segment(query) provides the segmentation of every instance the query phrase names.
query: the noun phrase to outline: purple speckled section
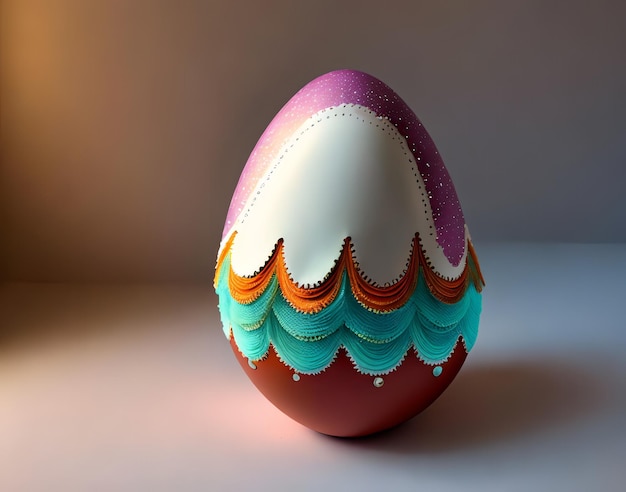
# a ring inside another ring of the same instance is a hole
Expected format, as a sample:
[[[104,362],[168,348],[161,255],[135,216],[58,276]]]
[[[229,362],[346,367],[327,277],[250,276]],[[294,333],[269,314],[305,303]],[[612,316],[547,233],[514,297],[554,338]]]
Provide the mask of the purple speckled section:
[[[437,240],[451,264],[458,265],[463,257],[465,246],[464,218],[454,186],[435,144],[417,117],[404,101],[383,82],[365,73],[352,70],[339,70],[322,75],[305,86],[285,105],[268,126],[255,147],[242,173],[231,202],[226,221],[223,236],[229,232],[256,185],[270,167],[274,158],[284,143],[307,118],[321,110],[343,104],[356,104],[369,108],[379,116],[388,118],[405,138],[415,158],[429,197],[437,234]]]

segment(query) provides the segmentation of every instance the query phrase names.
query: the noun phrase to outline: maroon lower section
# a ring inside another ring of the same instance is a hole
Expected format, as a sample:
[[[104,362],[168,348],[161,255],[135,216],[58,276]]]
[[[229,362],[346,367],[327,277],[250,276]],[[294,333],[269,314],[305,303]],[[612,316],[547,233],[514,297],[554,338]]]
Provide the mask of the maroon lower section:
[[[355,370],[344,349],[341,349],[335,361],[319,375],[301,375],[298,381],[293,380],[294,371],[280,361],[272,348],[265,359],[255,362],[256,369],[251,368],[231,338],[231,346],[240,364],[253,383],[276,407],[293,419],[310,428],[321,433],[335,436],[348,437],[364,436],[393,427],[413,417],[432,403],[452,381],[464,363],[467,354],[460,340],[449,360],[440,365],[443,370],[437,378],[433,373],[433,367],[418,360],[414,349],[410,350],[402,364],[393,372],[382,377],[384,383],[380,388],[374,385],[375,377],[359,373]]]

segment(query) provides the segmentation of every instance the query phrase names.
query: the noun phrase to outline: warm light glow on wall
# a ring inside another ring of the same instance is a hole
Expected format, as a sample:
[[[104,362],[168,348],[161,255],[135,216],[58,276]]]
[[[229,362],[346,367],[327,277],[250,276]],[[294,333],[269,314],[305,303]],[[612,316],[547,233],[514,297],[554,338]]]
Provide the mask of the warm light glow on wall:
[[[211,142],[216,138],[208,121],[207,80],[211,75],[198,57],[204,26],[192,11],[174,9],[162,2],[123,2],[62,0],[57,2],[9,0],[3,3],[2,62],[2,136],[3,182],[7,184],[2,197],[5,269],[9,280],[147,280],[158,277],[173,280],[201,274],[209,270],[208,241],[189,241],[190,235],[207,236],[206,220],[193,220],[206,213],[207,192]],[[205,263],[205,269],[183,265],[192,257]],[[179,257],[174,251],[187,251]]]

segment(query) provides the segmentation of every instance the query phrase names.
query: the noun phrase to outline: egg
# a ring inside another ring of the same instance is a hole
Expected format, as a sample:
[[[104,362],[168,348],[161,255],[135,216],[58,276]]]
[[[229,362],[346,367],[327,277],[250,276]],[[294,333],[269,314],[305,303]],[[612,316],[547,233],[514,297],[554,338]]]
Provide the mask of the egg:
[[[267,126],[244,167],[229,208],[218,253],[214,280],[224,332],[240,365],[257,388],[282,412],[313,430],[333,436],[363,436],[398,425],[427,408],[455,378],[476,340],[484,281],[452,180],[432,139],[408,105],[383,82],[363,72],[339,69],[316,78],[294,95]]]

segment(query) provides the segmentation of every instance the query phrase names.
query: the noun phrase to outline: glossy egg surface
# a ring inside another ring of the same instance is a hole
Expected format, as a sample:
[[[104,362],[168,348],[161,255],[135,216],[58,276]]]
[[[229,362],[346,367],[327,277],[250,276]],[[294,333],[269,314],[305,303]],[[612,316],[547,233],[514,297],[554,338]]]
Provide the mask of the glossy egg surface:
[[[363,72],[342,69],[319,77],[302,88],[280,111],[261,136],[242,173],[230,205],[219,250],[214,283],[225,334],[245,372],[264,395],[284,413],[316,431],[337,436],[362,436],[392,427],[416,415],[438,397],[455,377],[476,339],[481,306],[482,277],[454,186],[434,143],[411,109],[386,84]]]

